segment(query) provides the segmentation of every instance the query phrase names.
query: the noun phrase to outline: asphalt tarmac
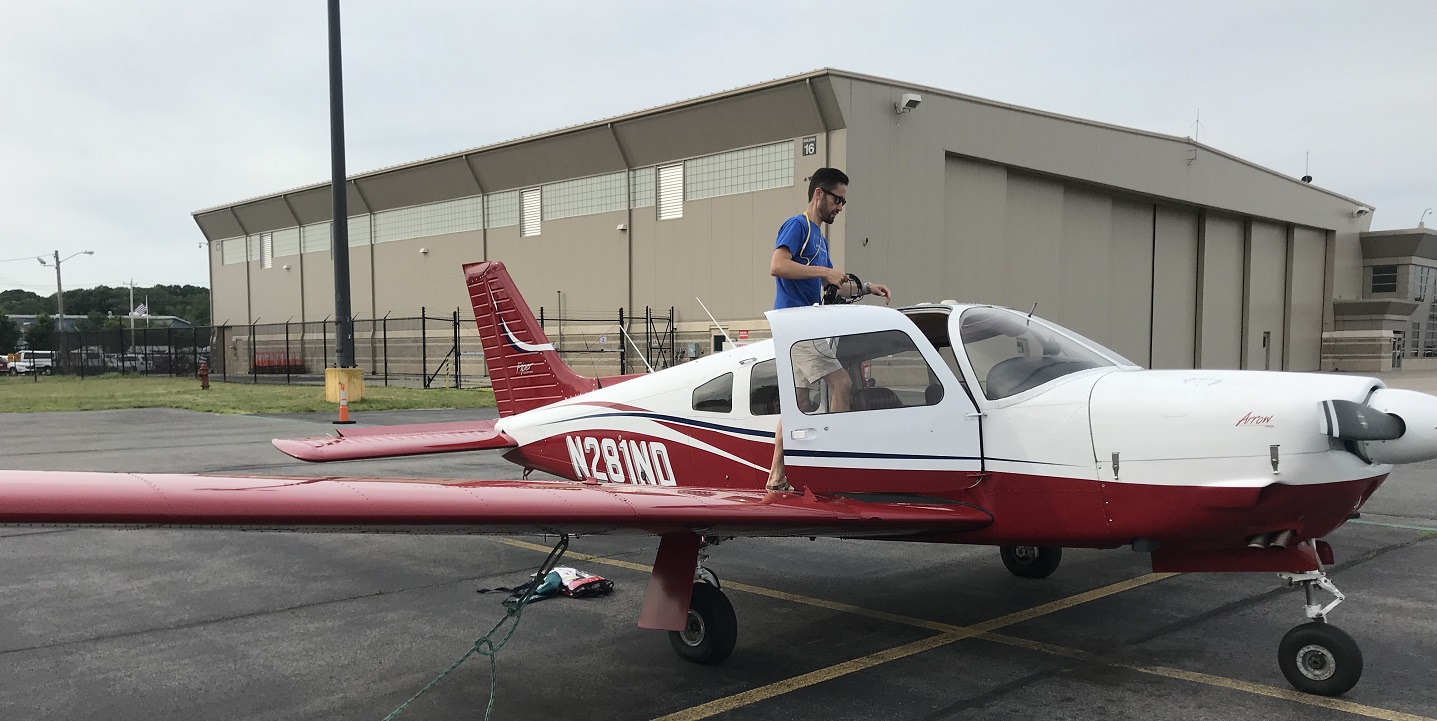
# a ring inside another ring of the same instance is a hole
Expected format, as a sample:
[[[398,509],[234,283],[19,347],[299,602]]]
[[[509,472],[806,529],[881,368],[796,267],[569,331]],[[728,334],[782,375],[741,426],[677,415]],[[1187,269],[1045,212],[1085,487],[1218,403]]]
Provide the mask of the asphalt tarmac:
[[[1011,576],[993,548],[827,540],[737,540],[712,548],[709,564],[721,577],[741,623],[738,646],[726,664],[701,668],[678,659],[665,634],[634,627],[656,538],[576,538],[566,564],[613,579],[616,592],[600,599],[551,599],[526,608],[516,633],[497,656],[495,719],[916,719],[1419,719],[1437,716],[1437,531],[1437,491],[1437,462],[1399,468],[1355,520],[1330,536],[1339,564],[1332,577],[1349,598],[1331,617],[1362,646],[1366,664],[1362,683],[1338,701],[1292,691],[1276,667],[1276,646],[1286,630],[1304,621],[1301,592],[1282,588],[1274,574],[1151,574],[1147,556],[1126,550],[1067,550],[1058,573],[1040,582]],[[0,719],[382,719],[444,670],[500,619],[502,595],[475,590],[523,582],[555,539],[522,538],[0,528]],[[287,459],[268,440],[328,433],[328,416],[224,416],[161,410],[0,415],[0,468],[312,475],[321,468]],[[490,452],[323,465],[324,474],[515,479],[521,471]],[[405,710],[402,719],[481,719],[492,688],[488,659],[476,655]],[[355,414],[365,424],[494,417],[492,410]]]

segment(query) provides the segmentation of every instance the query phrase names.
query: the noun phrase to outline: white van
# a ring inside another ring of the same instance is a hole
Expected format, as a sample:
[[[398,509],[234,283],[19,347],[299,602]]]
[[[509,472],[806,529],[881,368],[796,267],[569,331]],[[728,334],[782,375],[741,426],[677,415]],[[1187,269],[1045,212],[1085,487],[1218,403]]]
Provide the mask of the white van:
[[[17,375],[37,372],[43,375],[52,375],[54,370],[56,355],[55,351],[39,350],[23,350],[15,354],[15,360],[9,364],[8,372],[12,375]]]

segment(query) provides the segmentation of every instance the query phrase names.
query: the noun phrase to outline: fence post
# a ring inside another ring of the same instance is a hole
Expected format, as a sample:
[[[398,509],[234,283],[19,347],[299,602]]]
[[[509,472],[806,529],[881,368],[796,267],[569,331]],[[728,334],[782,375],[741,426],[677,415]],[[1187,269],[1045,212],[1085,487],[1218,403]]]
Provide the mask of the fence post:
[[[386,316],[383,319],[382,325],[384,358],[383,365],[384,369],[383,376],[383,384],[387,387],[389,383],[389,357],[388,336],[387,332],[388,328],[388,316],[390,312],[386,312]]]
[[[250,325],[249,339],[250,361],[250,366],[253,383],[257,384],[257,367],[255,362],[256,344],[255,330],[256,326],[253,322]]]
[[[454,388],[459,389],[461,386],[461,366],[460,357],[461,353],[460,340],[460,322],[459,315],[460,311],[457,307],[453,314],[453,340],[454,344],[453,349],[454,357],[453,364],[455,379]]]
[[[426,311],[426,307],[421,307],[421,373],[422,387],[428,389],[430,384],[427,370],[427,332]]]
[[[285,324],[285,352],[284,361],[286,373],[286,384],[291,384],[291,377],[292,363],[290,353],[290,322],[288,319]]]
[[[620,334],[619,341],[620,363],[620,375],[627,374],[627,345],[626,329],[624,325],[625,317],[624,308],[620,306],[618,315]]]

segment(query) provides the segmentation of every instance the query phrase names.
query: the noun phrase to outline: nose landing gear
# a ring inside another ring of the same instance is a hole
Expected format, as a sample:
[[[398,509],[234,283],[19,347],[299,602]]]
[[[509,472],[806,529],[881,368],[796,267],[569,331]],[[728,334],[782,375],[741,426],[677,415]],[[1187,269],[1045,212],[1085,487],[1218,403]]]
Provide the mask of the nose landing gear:
[[[1291,629],[1279,643],[1278,660],[1280,669],[1289,682],[1300,691],[1323,696],[1339,696],[1354,687],[1360,679],[1363,669],[1363,659],[1359,646],[1347,633],[1327,622],[1327,615],[1346,598],[1320,567],[1318,571],[1299,573],[1279,573],[1289,586],[1303,585],[1306,597],[1305,612],[1310,621]],[[1319,588],[1332,594],[1335,598],[1326,605],[1320,605],[1315,598]]]

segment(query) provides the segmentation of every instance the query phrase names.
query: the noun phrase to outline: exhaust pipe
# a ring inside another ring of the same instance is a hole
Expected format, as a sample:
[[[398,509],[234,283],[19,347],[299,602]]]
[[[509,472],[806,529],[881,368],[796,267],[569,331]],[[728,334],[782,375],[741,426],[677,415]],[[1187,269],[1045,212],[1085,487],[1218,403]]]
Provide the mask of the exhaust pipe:
[[[1287,548],[1295,537],[1295,531],[1290,529],[1281,531],[1255,534],[1247,538],[1247,548],[1254,549],[1274,549],[1281,550]]]

